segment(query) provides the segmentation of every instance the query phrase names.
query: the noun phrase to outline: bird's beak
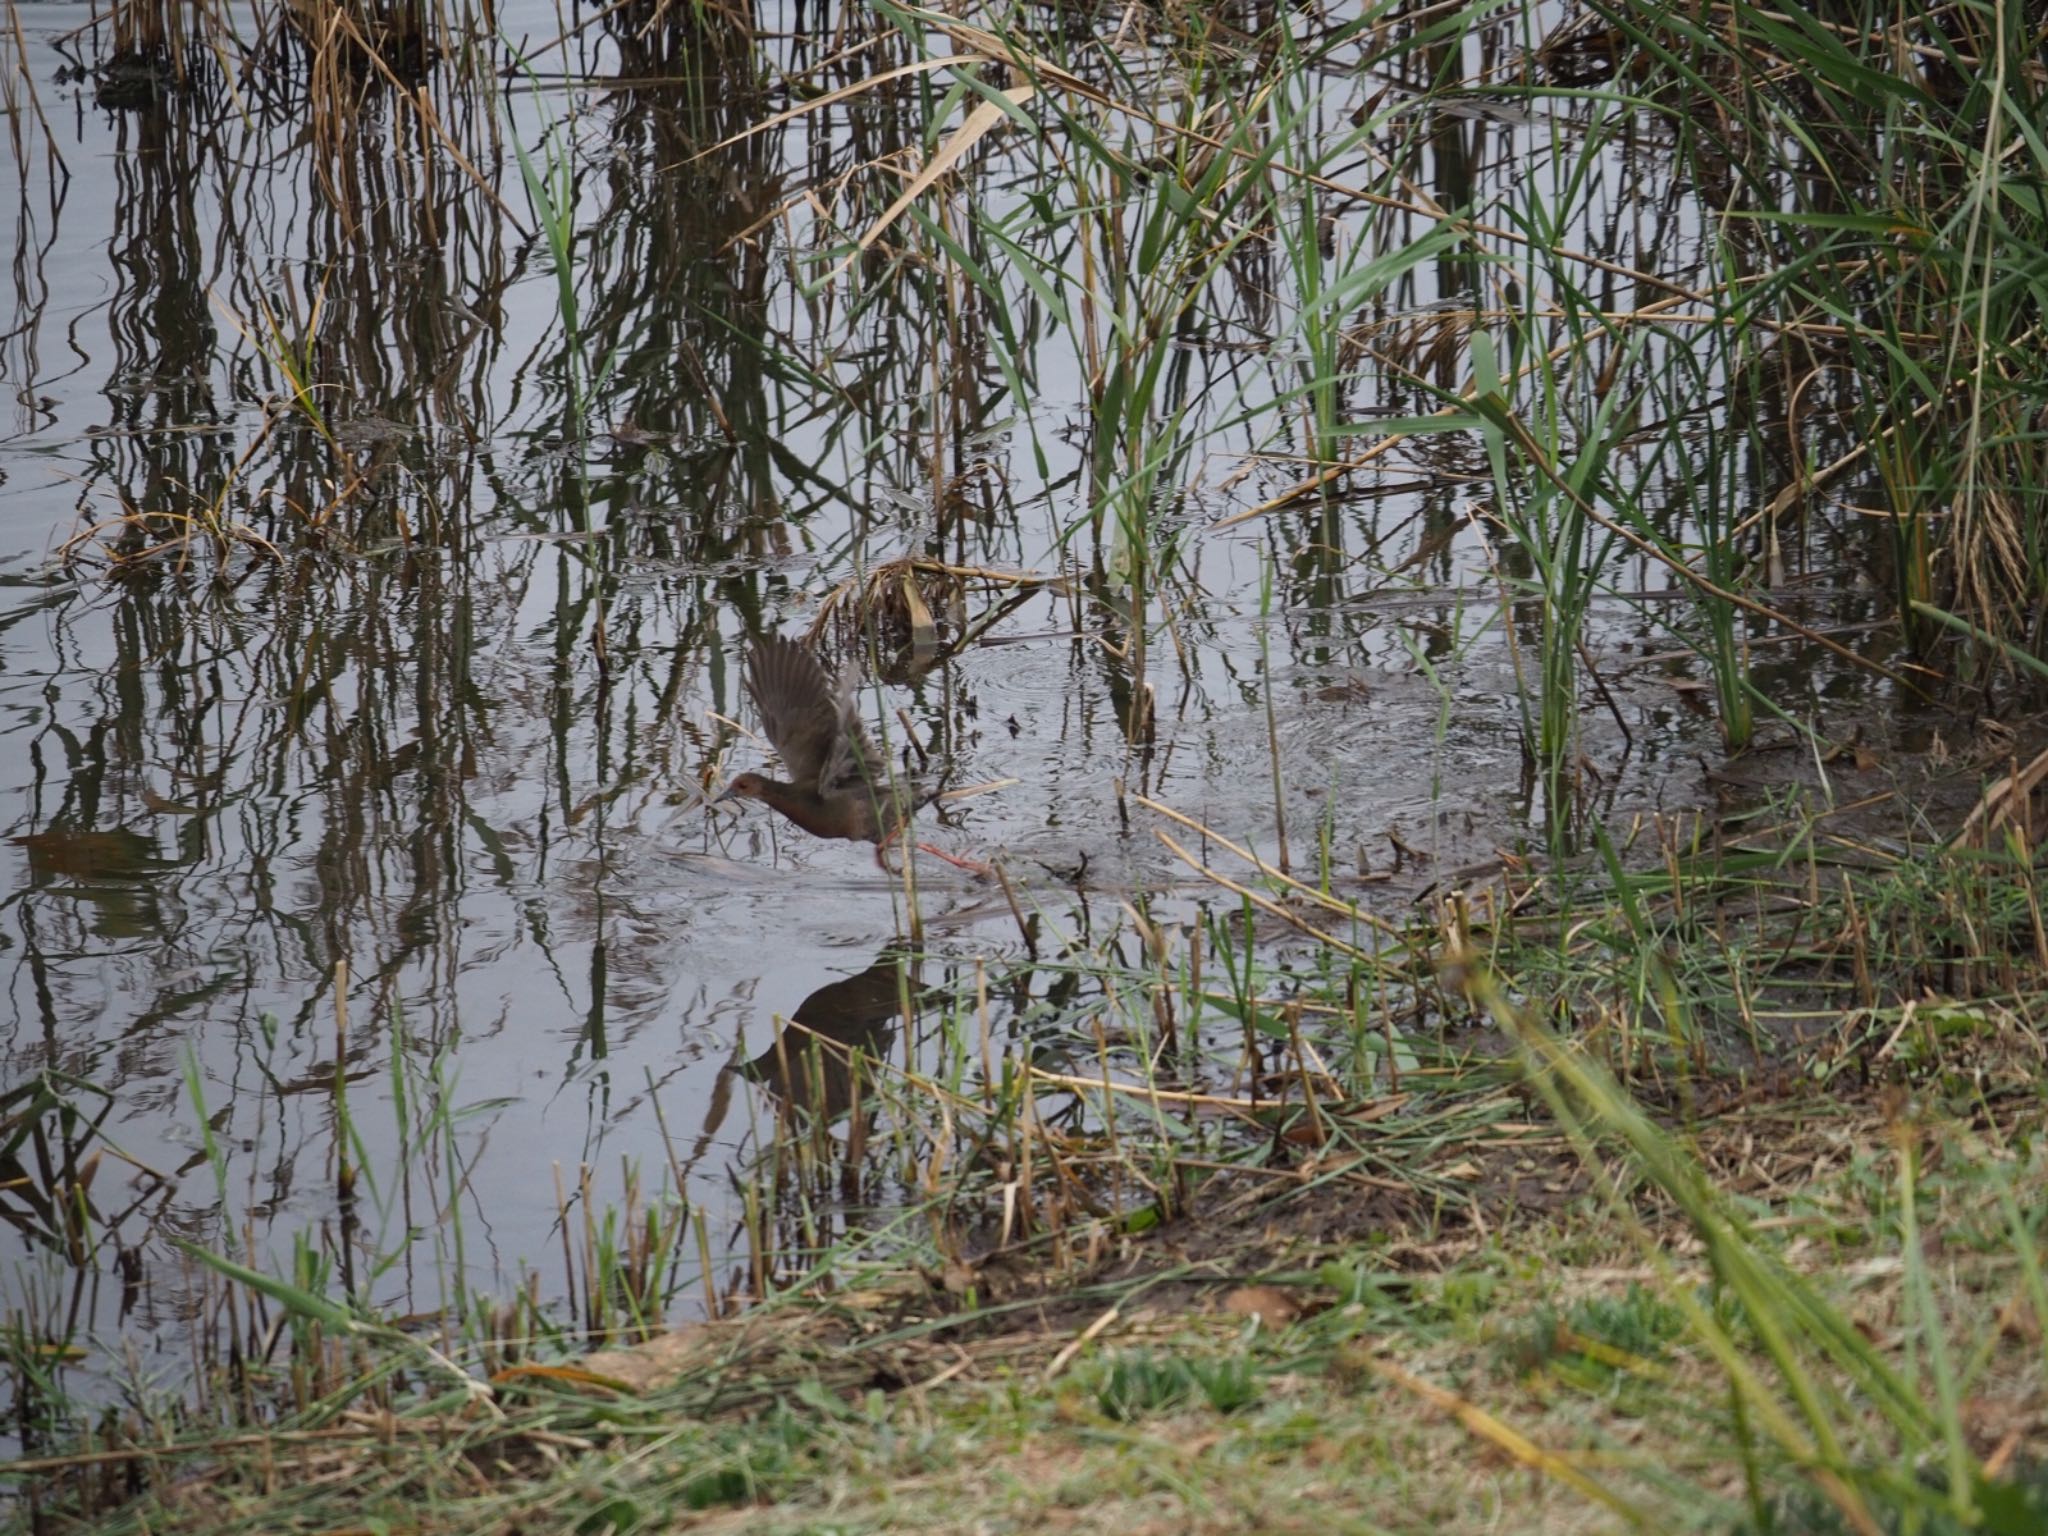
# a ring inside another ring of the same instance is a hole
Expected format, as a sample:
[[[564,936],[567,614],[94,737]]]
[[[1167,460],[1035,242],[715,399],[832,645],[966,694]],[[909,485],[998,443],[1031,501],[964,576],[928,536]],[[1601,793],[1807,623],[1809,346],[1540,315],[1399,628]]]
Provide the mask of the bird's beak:
[[[729,784],[725,789],[710,797],[707,803],[711,805],[723,804],[737,798],[734,786],[735,781]]]

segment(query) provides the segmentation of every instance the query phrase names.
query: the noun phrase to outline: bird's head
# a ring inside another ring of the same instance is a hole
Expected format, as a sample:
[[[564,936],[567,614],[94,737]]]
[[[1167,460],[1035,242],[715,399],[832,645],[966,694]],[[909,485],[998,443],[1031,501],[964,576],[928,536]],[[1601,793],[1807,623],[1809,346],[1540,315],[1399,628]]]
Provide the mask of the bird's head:
[[[769,780],[761,774],[754,772],[747,772],[739,775],[732,780],[721,794],[716,797],[716,804],[738,799],[766,800],[769,793]]]

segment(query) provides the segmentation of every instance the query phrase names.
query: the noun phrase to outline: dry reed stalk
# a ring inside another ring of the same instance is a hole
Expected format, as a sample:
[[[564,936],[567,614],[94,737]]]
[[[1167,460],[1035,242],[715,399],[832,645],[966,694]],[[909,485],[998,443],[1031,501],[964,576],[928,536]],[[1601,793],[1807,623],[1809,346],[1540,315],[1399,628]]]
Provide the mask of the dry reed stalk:
[[[2048,751],[2042,751],[2022,769],[2017,767],[1988,786],[1952,840],[1955,846],[1986,847],[1993,831],[2012,825],[2021,833],[2023,846],[2031,848],[2031,796],[2048,776]]]
[[[1141,795],[1134,795],[1133,799],[1144,808],[1171,820],[1215,844],[1251,866],[1263,876],[1275,880],[1303,899],[1341,916],[1362,922],[1391,938],[1399,938],[1399,930],[1386,920],[1342,901],[1296,879],[1266,862],[1255,853],[1219,833],[1201,822],[1157,801]]]
[[[1212,882],[1237,895],[1316,941],[1349,958],[1368,963],[1376,963],[1379,957],[1357,948],[1315,926],[1282,904],[1227,877],[1204,864],[1162,829],[1155,829],[1155,836],[1186,865]],[[1363,921],[1377,923],[1381,921],[1362,914],[1355,914]]]

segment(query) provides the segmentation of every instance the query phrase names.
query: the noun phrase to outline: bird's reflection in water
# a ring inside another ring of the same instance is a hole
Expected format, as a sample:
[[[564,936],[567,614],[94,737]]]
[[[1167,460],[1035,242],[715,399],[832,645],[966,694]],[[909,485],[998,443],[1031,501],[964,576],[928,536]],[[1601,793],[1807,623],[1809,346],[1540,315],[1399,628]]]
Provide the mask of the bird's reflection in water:
[[[729,1063],[721,1072],[700,1144],[708,1148],[730,1105],[729,1087],[739,1080],[759,1085],[774,1105],[773,1126],[754,1118],[754,1171],[746,1175],[746,1215],[733,1235],[737,1264],[729,1284],[730,1296],[759,1296],[791,1277],[804,1274],[849,1233],[854,1210],[874,1203],[881,1191],[868,1187],[870,1125],[877,1115],[876,1064],[886,1058],[906,1017],[906,998],[914,1001],[922,987],[916,953],[892,944],[865,971],[816,989],[784,1021],[777,1020],[774,1041],[751,1060]]]
[[[915,998],[920,985],[916,957],[908,951],[890,948],[865,971],[819,988],[799,1005],[787,1023],[779,1024],[773,1044],[738,1069],[744,1076],[763,1085],[778,1103],[778,1119],[787,1122],[798,1111],[804,1111],[814,1125],[834,1125],[857,1106],[873,1067],[855,1064],[859,1056],[878,1061],[887,1055],[904,1015],[906,998]],[[852,1130],[857,1143],[861,1127]]]

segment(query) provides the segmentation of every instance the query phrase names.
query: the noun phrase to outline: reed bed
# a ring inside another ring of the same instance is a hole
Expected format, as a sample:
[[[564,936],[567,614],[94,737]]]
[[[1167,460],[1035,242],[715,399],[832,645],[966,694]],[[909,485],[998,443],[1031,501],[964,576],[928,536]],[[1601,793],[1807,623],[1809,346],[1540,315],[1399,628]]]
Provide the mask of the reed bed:
[[[512,1528],[955,1526],[994,1507],[1123,1529],[1161,1504],[1217,1529],[1296,1500],[1368,1526],[1437,1528],[1531,1487],[1526,1529],[2032,1531],[2040,1528],[2042,925],[2024,751],[1976,808],[1832,800],[1814,676],[1878,715],[2033,699],[2044,651],[2041,33],[2025,6],[1364,5],[1309,11],[934,10],[874,0],[786,27],[727,7],[614,6],[516,42],[483,10],[115,6],[89,37],[100,105],[133,116],[117,244],[180,274],[117,296],[117,331],[154,334],[162,306],[209,358],[194,379],[156,375],[106,432],[67,555],[129,604],[123,672],[275,599],[254,668],[287,720],[267,772],[324,729],[335,821],[371,826],[396,771],[436,769],[420,864],[461,865],[482,598],[553,588],[554,673],[532,684],[555,764],[592,733],[608,774],[549,807],[569,827],[718,767],[728,736],[637,712],[719,675],[721,620],[779,612],[797,555],[827,570],[818,628],[912,676],[1041,598],[1112,681],[1122,816],[1184,870],[1184,890],[1003,882],[1017,944],[995,959],[904,943],[727,1070],[704,1125],[662,1126],[665,1167],[558,1165],[551,1254],[487,1289],[456,1031],[422,1021],[376,1086],[393,1123],[369,1133],[341,957],[289,1026],[333,1031],[317,1082],[253,1068],[265,1102],[319,1096],[328,1201],[283,1274],[259,1262],[255,1184],[188,1057],[189,1168],[125,1170],[104,1087],[54,1069],[0,1100],[0,1210],[56,1262],[8,1317],[19,1523],[46,1529]],[[1273,676],[1339,652],[1344,609],[1405,589],[1442,611],[1400,637],[1449,719],[1457,660],[1497,645],[1511,677],[1530,836],[1394,905],[1322,823],[1289,820]],[[1606,814],[1622,647],[1666,656],[1731,749],[1794,748],[1817,768],[1717,813]],[[1163,699],[1197,679],[1230,605],[1257,614],[1273,851],[1150,792]],[[213,1243],[183,1247],[192,1361],[167,1385],[140,1361],[91,1400],[66,1385],[96,1277],[135,1265],[118,1235],[191,1168],[214,1180]],[[328,642],[358,615],[419,673],[418,737]],[[138,849],[51,835],[31,868],[135,882]],[[744,1148],[722,1205],[690,1201],[691,1175],[728,1140]],[[286,164],[312,193],[298,222],[279,218],[251,164]],[[7,75],[4,101],[27,183],[33,83]],[[378,881],[337,860],[337,907],[381,911]],[[1209,572],[1247,545],[1258,575],[1218,596]],[[391,974],[445,911],[422,900]],[[290,242],[208,242],[226,218]],[[549,294],[537,326],[500,318],[531,289]],[[1444,577],[1453,557],[1485,572],[1480,598]],[[1222,1477],[1184,1445],[1229,1445]]]
[[[333,253],[288,304],[239,275],[220,299],[252,370],[275,381],[262,427],[232,452],[164,479],[187,497],[91,515],[71,549],[121,568],[192,558],[232,574],[341,541],[446,540],[452,486],[419,507],[397,475],[446,477],[417,454],[362,456],[328,421],[332,403],[386,367],[363,353],[393,218],[430,267],[445,267],[450,242],[488,256],[443,307],[473,317],[539,262],[556,286],[555,322],[527,362],[542,399],[530,430],[577,446],[535,502],[586,536],[619,495],[617,424],[706,447],[687,505],[757,506],[875,495],[774,459],[771,444],[804,418],[885,443],[887,496],[929,520],[921,556],[958,566],[1012,566],[1014,553],[973,535],[990,487],[1078,472],[1082,501],[1043,532],[1085,572],[1127,680],[1126,730],[1141,741],[1159,639],[1187,666],[1176,627],[1202,606],[1193,573],[1207,531],[1275,519],[1294,581],[1345,571],[1358,517],[1395,469],[1446,457],[1522,648],[1523,738],[1558,854],[1582,844],[1586,758],[1580,698],[1602,684],[1592,609],[1610,593],[1649,593],[1639,615],[1693,653],[1731,747],[1791,706],[1752,679],[1753,643],[1791,632],[1900,697],[1928,693],[1908,670],[1929,665],[1972,686],[2019,685],[2042,636],[2033,268],[2042,252],[2032,114],[2043,65],[2019,11],[1834,7],[1804,23],[1763,8],[1448,7],[1376,5],[1320,17],[1183,20],[1135,42],[1129,26],[1053,26],[1030,9],[960,18],[888,5],[839,17],[816,45],[708,11],[613,12],[490,67],[500,43],[480,15],[288,11],[252,37],[226,14],[117,7],[102,45],[115,57],[191,58],[216,90],[175,90],[150,108],[198,177],[311,112],[304,157],[330,210]],[[660,252],[619,248],[714,170],[773,190],[720,211],[701,250],[747,319]],[[1799,584],[1847,562],[1882,600],[1902,653],[1836,643],[1799,617]],[[651,193],[602,186],[603,135],[660,159]],[[229,130],[222,91],[301,79],[309,92]],[[614,79],[632,106],[611,122],[553,106],[573,84]],[[1082,452],[1052,442],[1044,391],[1078,386]],[[597,607],[630,561],[615,537],[591,548]],[[732,85],[764,66],[806,83],[792,105]],[[1471,164],[1477,134],[1528,165],[1513,178]],[[836,135],[827,162],[795,175],[796,146],[820,130]],[[986,453],[991,429],[1021,436],[1015,470]],[[678,418],[673,369],[698,383]]]

